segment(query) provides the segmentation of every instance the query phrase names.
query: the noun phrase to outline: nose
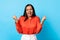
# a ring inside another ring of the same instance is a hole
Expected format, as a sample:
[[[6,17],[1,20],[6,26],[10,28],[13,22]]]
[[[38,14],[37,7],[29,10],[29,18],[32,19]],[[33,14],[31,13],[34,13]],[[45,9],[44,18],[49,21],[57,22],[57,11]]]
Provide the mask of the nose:
[[[31,10],[28,11],[31,12]]]

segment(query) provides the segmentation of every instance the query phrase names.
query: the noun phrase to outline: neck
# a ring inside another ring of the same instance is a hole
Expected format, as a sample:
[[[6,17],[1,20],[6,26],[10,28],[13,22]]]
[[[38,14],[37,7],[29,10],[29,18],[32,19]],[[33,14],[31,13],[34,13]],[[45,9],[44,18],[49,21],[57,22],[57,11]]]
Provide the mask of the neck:
[[[31,19],[31,17],[27,17],[30,19]]]

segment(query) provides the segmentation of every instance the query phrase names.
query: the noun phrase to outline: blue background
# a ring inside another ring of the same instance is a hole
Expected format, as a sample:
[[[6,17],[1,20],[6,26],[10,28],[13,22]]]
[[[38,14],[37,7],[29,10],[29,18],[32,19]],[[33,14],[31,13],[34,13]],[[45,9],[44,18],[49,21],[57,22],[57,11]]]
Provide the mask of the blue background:
[[[59,4],[60,1],[58,0],[0,0],[0,40],[20,40],[21,38],[21,34],[19,34],[16,30],[15,23],[13,19],[12,18],[13,15],[16,15],[18,17],[22,15],[23,15],[24,9],[27,3],[28,4],[32,4],[34,6],[36,13],[36,15],[40,17],[41,20],[44,15],[47,17],[47,18],[43,25],[43,27],[40,33],[38,34],[37,35],[38,40],[60,40],[60,2]]]

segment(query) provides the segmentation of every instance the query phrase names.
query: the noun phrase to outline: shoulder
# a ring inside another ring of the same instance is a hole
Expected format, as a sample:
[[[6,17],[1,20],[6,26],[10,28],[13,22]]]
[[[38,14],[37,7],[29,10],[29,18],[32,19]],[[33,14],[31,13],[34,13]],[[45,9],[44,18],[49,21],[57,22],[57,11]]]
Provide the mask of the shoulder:
[[[36,16],[35,18],[37,22],[40,22],[40,17]]]
[[[40,21],[40,17],[38,16],[36,16],[35,19],[36,21]]]
[[[20,16],[20,18],[24,18],[24,16]]]
[[[35,19],[40,19],[40,17],[36,16],[35,15]]]
[[[20,16],[19,19],[24,19],[25,17],[24,16]]]

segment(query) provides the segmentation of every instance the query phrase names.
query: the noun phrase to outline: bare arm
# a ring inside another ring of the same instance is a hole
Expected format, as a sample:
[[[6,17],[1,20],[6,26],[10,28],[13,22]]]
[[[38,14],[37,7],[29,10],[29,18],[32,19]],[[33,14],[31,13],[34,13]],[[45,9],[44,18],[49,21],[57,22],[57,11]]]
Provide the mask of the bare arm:
[[[42,26],[45,20],[46,20],[46,16],[44,16],[41,21]]]
[[[13,16],[13,18],[17,24],[18,20],[16,16]]]

